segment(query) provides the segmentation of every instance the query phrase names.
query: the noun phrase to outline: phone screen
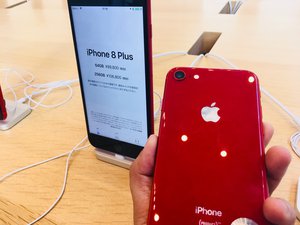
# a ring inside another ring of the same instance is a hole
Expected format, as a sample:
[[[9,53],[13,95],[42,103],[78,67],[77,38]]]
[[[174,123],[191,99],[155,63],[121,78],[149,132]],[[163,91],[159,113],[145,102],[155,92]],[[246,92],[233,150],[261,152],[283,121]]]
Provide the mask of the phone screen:
[[[144,20],[145,14],[143,6],[88,6],[84,5],[80,6],[76,5],[70,7],[72,18],[74,39],[76,51],[82,91],[84,101],[88,132],[93,135],[104,137],[139,146],[144,146],[151,130],[149,121],[150,113],[148,99],[149,101],[149,68],[147,56],[147,44],[145,40]]]

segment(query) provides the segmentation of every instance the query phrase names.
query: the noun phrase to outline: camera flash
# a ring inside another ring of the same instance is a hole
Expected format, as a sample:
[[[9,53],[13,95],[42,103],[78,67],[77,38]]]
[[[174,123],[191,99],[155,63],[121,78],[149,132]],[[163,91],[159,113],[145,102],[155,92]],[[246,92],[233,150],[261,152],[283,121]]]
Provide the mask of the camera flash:
[[[189,139],[188,138],[186,135],[182,135],[181,138],[182,141],[185,142]]]
[[[222,150],[220,154],[223,158],[226,157],[227,157],[227,151],[226,150]]]
[[[250,76],[248,79],[249,82],[252,83],[253,83],[255,79],[254,78],[253,76]]]

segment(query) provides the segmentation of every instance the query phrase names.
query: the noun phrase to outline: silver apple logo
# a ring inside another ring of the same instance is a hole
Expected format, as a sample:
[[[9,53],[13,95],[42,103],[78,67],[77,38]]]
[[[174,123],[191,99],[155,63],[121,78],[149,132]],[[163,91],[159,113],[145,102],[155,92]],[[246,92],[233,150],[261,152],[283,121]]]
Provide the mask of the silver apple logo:
[[[218,112],[220,109],[214,105],[216,105],[216,102],[215,102],[210,105],[212,106],[206,106],[201,109],[201,115],[204,120],[204,121],[209,122],[213,122],[215,123],[219,121],[220,119],[220,115],[219,117]]]

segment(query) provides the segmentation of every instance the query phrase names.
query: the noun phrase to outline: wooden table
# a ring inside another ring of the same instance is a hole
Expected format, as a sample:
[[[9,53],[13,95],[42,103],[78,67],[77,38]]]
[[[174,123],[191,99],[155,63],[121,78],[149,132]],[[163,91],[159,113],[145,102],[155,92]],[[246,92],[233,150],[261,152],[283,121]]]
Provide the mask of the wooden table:
[[[182,0],[166,1],[152,0],[153,32],[153,53],[172,51],[188,51],[203,32],[215,32],[222,33],[210,52],[224,57],[239,68],[251,70],[259,76],[262,86],[277,98],[296,114],[300,116],[300,61],[300,38],[299,1],[259,0],[245,1],[235,15],[218,14],[228,1],[194,0]],[[32,72],[35,76],[35,83],[39,83],[78,78],[66,1],[58,0],[33,0],[9,9],[4,8],[16,1],[0,1],[0,68],[16,68]],[[109,224],[122,225],[132,224],[132,203],[129,188],[128,170],[123,169],[97,160],[93,152],[94,148],[90,147],[85,150],[75,153],[72,159],[67,188],[64,196],[54,210],[37,224]],[[79,85],[73,85],[74,94],[72,100],[60,107],[53,109],[39,108],[31,113],[27,118],[10,130],[0,133],[0,176],[15,169],[68,151],[86,135],[83,111]],[[26,224],[46,210],[58,195],[63,181],[65,157],[49,163],[20,173],[0,183],[0,224]],[[273,195],[289,200],[294,206],[297,181],[300,174],[300,159],[294,154],[289,145],[289,137],[298,130],[288,116],[277,106],[267,98],[262,98],[264,120],[272,123],[276,130],[271,144],[286,146],[291,152],[293,160],[283,181]],[[165,75],[170,68],[177,66],[189,66],[196,56],[190,55],[174,55],[154,59],[154,90],[162,95]],[[205,57],[196,66],[205,67],[229,68],[226,64],[214,58]],[[55,101],[54,97],[66,94],[63,90],[56,93],[50,101]],[[22,90],[18,88],[17,92],[21,97]],[[158,121],[155,121],[156,131],[158,127]]]

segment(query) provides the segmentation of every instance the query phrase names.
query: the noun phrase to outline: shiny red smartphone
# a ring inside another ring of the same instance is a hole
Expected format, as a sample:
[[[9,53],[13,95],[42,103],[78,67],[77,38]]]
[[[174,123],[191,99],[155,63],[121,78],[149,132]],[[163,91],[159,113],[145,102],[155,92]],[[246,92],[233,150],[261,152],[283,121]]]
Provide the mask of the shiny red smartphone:
[[[268,195],[264,154],[263,131],[259,84],[256,75],[248,71],[237,70],[187,68],[175,68],[169,71],[166,79],[159,133],[155,170],[148,217],[148,225],[225,225],[252,224],[265,225],[270,223],[265,220],[262,209],[264,200]]]

